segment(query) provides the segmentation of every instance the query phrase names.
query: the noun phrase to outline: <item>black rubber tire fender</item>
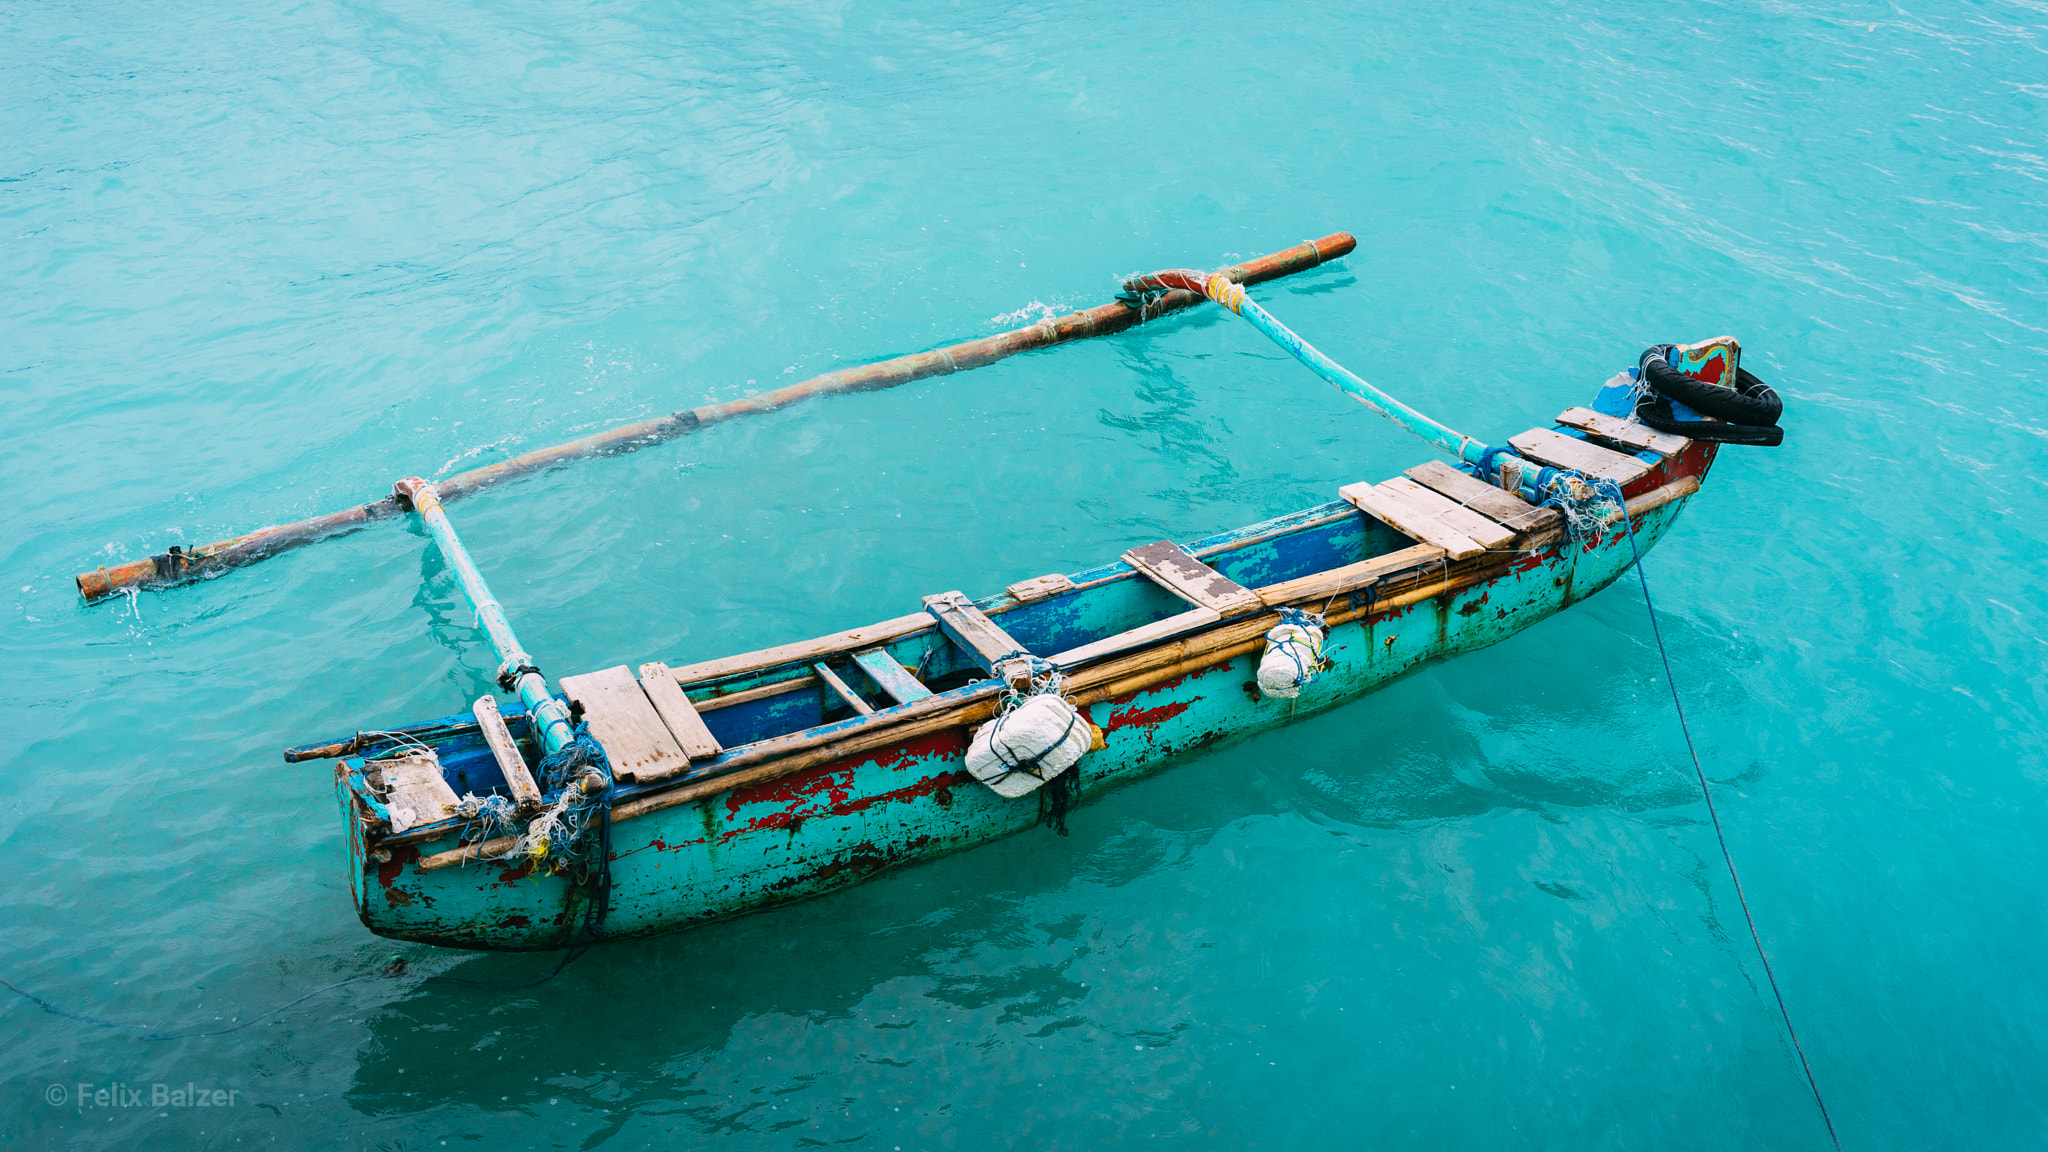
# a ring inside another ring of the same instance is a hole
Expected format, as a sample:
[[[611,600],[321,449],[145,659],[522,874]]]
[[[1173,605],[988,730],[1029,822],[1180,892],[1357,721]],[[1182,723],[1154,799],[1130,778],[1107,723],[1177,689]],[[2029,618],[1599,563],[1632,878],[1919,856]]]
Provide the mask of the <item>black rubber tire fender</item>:
[[[1645,395],[1638,400],[1635,410],[1636,419],[1651,428],[1697,440],[1750,446],[1775,447],[1783,442],[1783,429],[1776,425],[1757,425],[1701,420],[1686,421],[1675,417],[1670,400],[1656,395]]]
[[[1640,361],[1643,379],[1662,396],[1679,402],[1702,414],[1740,425],[1761,426],[1777,425],[1782,413],[1782,400],[1773,389],[1745,369],[1738,367],[1735,388],[1698,380],[1673,367],[1665,357],[1673,345],[1658,345],[1646,350]]]

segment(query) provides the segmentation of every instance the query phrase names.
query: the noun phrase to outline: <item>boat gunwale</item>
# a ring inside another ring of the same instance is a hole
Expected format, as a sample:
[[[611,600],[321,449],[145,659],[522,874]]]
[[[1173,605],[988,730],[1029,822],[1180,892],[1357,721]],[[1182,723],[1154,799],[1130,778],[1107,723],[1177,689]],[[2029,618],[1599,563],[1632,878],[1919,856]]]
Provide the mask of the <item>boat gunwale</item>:
[[[920,612],[866,626],[670,669],[672,674],[685,691],[700,691],[787,668],[792,668],[860,648],[894,643],[937,629],[929,614]],[[1198,540],[1183,546],[1198,559],[1225,555],[1296,533],[1339,523],[1348,517],[1366,518],[1364,513],[1342,500],[1303,509]],[[973,601],[974,606],[991,617],[1142,576],[1124,561],[1116,560],[1068,576],[1074,586],[1047,597],[1021,601],[1006,591]],[[692,700],[697,705],[715,705],[726,697],[722,694]]]
[[[994,713],[995,700],[1007,687],[999,680],[984,680],[907,704],[755,742],[702,762],[703,767],[666,780],[621,789],[613,820],[628,819],[768,780],[934,730],[976,724]],[[1341,591],[1278,598],[1264,608],[1139,650],[1107,656],[1070,675],[1074,700],[1083,707],[1136,691],[1191,670],[1233,658],[1258,646],[1280,606],[1345,596]],[[1462,561],[1447,560],[1440,549],[1418,546],[1384,555],[1418,552],[1417,560],[1382,576],[1380,586],[1398,582],[1399,589],[1326,614],[1330,626],[1402,610],[1416,603],[1494,580],[1518,559],[1544,555],[1566,543],[1562,524],[1526,534],[1513,548],[1488,551]],[[1698,493],[1710,453],[1698,472],[1690,471],[1627,500],[1629,522]],[[374,838],[372,848],[387,849],[439,840],[460,831],[461,822],[453,820]],[[473,859],[483,844],[468,844],[428,857],[438,867]],[[1269,586],[1263,592],[1359,566],[1354,563]]]

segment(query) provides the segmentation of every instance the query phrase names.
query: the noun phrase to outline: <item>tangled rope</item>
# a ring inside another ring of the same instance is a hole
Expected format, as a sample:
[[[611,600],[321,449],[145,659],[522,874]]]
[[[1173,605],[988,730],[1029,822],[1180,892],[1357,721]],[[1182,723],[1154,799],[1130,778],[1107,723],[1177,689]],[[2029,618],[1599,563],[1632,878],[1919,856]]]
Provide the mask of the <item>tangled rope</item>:
[[[1548,495],[1541,506],[1557,509],[1563,516],[1568,534],[1575,543],[1601,540],[1617,522],[1627,523],[1626,501],[1619,484],[1609,479],[1590,480],[1576,471],[1561,471],[1543,478]]]
[[[586,893],[584,914],[571,950],[585,948],[601,939],[610,901],[611,813],[616,796],[615,778],[603,748],[583,724],[578,724],[573,741],[540,761],[535,774],[543,790],[543,808],[533,816],[510,847],[498,854],[479,854],[473,858],[507,864],[529,863],[540,875],[568,875],[576,890]],[[455,812],[471,821],[462,834],[466,842],[479,843],[511,833],[517,826],[511,801],[499,796],[481,797],[466,794]]]
[[[478,842],[491,840],[510,833],[517,827],[516,809],[510,799],[498,795],[480,796],[467,792],[456,805],[454,813],[467,821],[460,835],[460,840]]]

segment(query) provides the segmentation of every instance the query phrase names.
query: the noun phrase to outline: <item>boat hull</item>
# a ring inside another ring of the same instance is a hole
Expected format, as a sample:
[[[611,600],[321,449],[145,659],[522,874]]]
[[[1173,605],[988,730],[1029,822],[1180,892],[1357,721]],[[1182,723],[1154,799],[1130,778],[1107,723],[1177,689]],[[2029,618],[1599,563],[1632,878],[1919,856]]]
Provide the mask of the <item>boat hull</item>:
[[[617,822],[612,826],[612,896],[603,936],[618,939],[662,934],[830,892],[898,865],[929,859],[1032,828],[1042,820],[1045,795],[1005,800],[974,780],[963,765],[969,729],[955,726]],[[1256,649],[1179,670],[1157,682],[1084,705],[1106,742],[1079,764],[1078,802],[1156,770],[1174,759],[1280,726],[1358,699],[1422,667],[1496,643],[1600,590],[1628,570],[1633,554],[1627,534],[1611,534],[1603,541],[1580,544],[1561,539],[1542,551],[1506,554],[1479,579],[1447,579],[1442,592],[1412,595],[1332,624],[1324,650],[1333,664],[1291,701],[1265,699],[1255,688]],[[584,914],[582,890],[567,880],[487,861],[425,871],[422,858],[458,846],[453,839],[374,852],[347,787],[339,787],[349,819],[354,896],[362,922],[379,935],[467,949],[544,950],[567,946]],[[1636,545],[1645,551],[1660,539],[1689,500],[1677,499],[1645,512],[1636,521]],[[1710,446],[1697,445],[1659,471],[1658,482],[1701,476],[1713,458]]]

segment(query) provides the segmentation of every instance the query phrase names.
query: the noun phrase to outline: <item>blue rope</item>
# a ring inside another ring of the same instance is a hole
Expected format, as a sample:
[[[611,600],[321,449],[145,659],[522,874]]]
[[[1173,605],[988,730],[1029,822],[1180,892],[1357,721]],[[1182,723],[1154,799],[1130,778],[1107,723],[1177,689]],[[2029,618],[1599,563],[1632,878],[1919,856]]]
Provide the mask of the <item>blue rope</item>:
[[[1624,510],[1623,520],[1626,525],[1635,566],[1681,728],[1724,860],[1755,946],[1801,1066],[1835,1149],[1840,1152],[1842,1146],[1812,1069],[1797,1035],[1784,997],[1776,979],[1749,906],[1712,797],[1710,788],[1690,732],[1642,565],[1642,560],[1632,521]]]
[[[1297,641],[1290,640],[1278,645],[1296,667],[1296,673],[1292,682],[1297,688],[1310,684],[1322,667],[1320,660],[1313,666],[1303,660],[1299,650],[1303,645]],[[1282,625],[1293,625],[1322,632],[1326,627],[1325,618],[1320,614],[1290,607],[1280,607],[1277,612]]]

